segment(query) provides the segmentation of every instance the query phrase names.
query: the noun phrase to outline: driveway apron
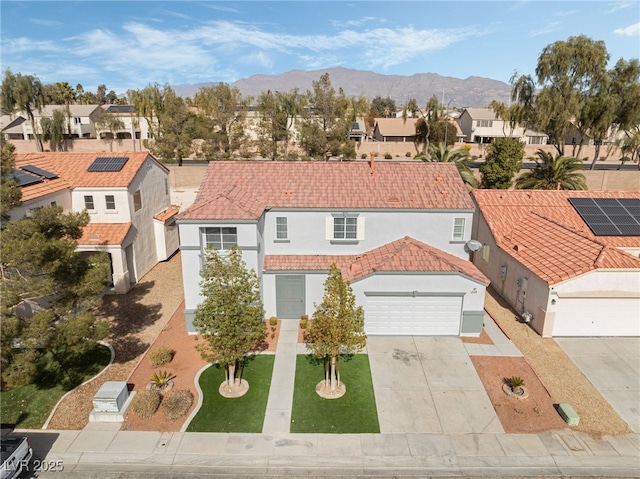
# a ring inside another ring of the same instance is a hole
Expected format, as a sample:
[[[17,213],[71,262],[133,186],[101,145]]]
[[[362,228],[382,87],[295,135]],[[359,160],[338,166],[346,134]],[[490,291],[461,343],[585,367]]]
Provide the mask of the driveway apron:
[[[436,433],[455,434],[478,433],[500,433],[504,431],[480,379],[460,338],[453,337],[369,336],[367,344],[381,433]]]

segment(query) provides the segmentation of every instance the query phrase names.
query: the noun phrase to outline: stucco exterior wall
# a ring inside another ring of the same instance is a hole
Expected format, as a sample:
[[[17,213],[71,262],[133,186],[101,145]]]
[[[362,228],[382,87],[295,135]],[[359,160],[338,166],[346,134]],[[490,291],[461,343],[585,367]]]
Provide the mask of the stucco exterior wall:
[[[468,259],[468,255],[465,251],[465,243],[471,238],[471,227],[473,219],[473,211],[464,211],[404,212],[400,211],[367,211],[349,210],[349,213],[358,213],[358,220],[364,219],[364,238],[355,242],[337,242],[327,239],[327,218],[331,218],[331,213],[338,213],[338,210],[315,211],[281,211],[271,210],[265,214],[264,229],[264,244],[265,254],[310,254],[333,255],[350,255],[362,253],[407,236],[423,242],[464,259]],[[286,217],[289,240],[284,242],[276,240],[276,217]],[[465,218],[464,240],[460,241],[453,241],[454,218]]]
[[[63,211],[70,211],[72,208],[72,200],[71,195],[68,190],[64,190],[50,194],[24,202],[18,207],[10,211],[10,220],[18,220],[23,218],[28,215],[30,210],[36,209],[41,207],[50,206],[54,201],[57,206],[62,207]]]

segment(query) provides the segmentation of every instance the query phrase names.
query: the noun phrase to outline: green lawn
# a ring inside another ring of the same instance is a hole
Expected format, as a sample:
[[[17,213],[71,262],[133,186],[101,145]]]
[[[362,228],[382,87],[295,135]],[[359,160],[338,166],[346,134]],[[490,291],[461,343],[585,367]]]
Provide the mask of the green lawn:
[[[315,391],[316,386],[324,377],[324,365],[308,355],[298,355],[297,360],[291,425],[290,432],[295,433],[376,433],[380,432],[368,357],[365,353],[341,357],[341,380],[346,386],[346,394],[338,399],[323,399]]]
[[[34,383],[29,385],[12,389],[0,393],[0,415],[3,427],[9,427],[33,429],[41,428],[56,403],[65,393],[96,375],[108,365],[111,355],[110,350],[106,347],[98,344],[85,352],[74,354],[65,358],[63,367],[52,359],[49,353],[40,358],[38,368],[39,372]]]
[[[243,396],[239,398],[225,398],[219,394],[219,386],[224,380],[224,370],[216,365],[210,367],[203,372],[199,379],[199,383],[204,395],[203,403],[200,409],[187,428],[188,432],[228,432],[261,433],[262,431],[271,381],[275,355],[252,355],[244,366],[243,377],[249,384],[249,391]]]

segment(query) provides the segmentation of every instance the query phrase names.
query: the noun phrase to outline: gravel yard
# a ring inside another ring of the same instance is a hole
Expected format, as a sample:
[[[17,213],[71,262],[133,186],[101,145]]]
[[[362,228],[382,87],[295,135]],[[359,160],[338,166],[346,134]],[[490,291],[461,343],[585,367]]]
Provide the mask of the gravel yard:
[[[89,414],[93,408],[92,399],[105,381],[126,381],[148,348],[159,334],[183,299],[180,252],[166,261],[158,264],[126,295],[108,295],[104,297],[101,315],[111,322],[110,337],[106,339],[113,347],[116,353],[115,361],[98,377],[68,394],[58,406],[49,424],[49,429],[68,429],[75,430],[82,429],[88,422]]]

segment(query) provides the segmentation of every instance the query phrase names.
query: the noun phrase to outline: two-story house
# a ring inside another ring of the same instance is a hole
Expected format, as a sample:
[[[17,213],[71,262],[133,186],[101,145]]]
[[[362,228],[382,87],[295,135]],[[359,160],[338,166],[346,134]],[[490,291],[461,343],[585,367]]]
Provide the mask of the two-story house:
[[[519,139],[526,144],[537,145],[548,144],[548,136],[547,134],[518,126],[511,131],[511,127],[504,121],[498,117],[492,109],[488,108],[464,108],[456,120],[458,124],[466,142],[486,144],[491,142],[492,138],[514,137]]]
[[[50,205],[60,206],[66,212],[87,210],[91,218],[78,242],[78,250],[88,253],[103,251],[109,254],[111,261],[110,279],[115,292],[124,293],[158,262],[168,259],[178,248],[179,243],[175,217],[178,212],[177,207],[171,205],[168,182],[168,169],[147,152],[105,153],[79,153],[48,152],[44,153],[16,153],[16,169],[13,173],[22,188],[22,205],[11,211],[11,219],[19,219],[30,214],[35,209]]]
[[[365,328],[368,334],[479,335],[482,329],[484,297],[488,279],[467,259],[474,205],[453,164],[413,162],[309,162],[226,161],[210,163],[194,204],[178,215],[185,301],[185,314],[188,331],[194,332],[192,321],[196,307],[202,300],[199,285],[208,247],[225,250],[237,244],[247,265],[259,275],[266,315],[287,319],[312,314],[324,295],[323,285],[332,262],[341,269],[344,279],[351,283],[357,303],[365,309]]]

